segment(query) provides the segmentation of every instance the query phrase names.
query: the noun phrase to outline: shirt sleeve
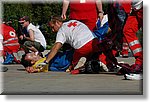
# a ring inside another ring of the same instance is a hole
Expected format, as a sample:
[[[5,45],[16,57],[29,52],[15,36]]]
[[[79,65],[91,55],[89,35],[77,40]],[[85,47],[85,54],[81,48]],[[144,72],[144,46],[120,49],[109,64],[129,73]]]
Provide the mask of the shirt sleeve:
[[[34,26],[30,24],[27,28],[28,33],[29,31],[30,30],[36,31],[35,30]]]
[[[56,40],[56,42],[59,42],[63,44],[66,42],[66,37],[64,32],[60,31],[57,33]]]
[[[4,35],[0,34],[0,39],[3,40],[3,36]]]

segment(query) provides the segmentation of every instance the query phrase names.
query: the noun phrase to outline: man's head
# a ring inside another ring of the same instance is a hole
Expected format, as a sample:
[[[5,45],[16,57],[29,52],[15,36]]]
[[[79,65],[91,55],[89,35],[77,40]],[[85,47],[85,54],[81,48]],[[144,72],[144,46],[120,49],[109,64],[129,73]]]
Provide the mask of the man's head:
[[[23,27],[27,27],[30,23],[30,18],[27,16],[25,16],[21,18],[20,19],[19,21]]]
[[[33,52],[29,53],[28,53],[22,56],[21,62],[24,67],[26,67],[34,65],[38,60],[42,58],[42,57],[37,54]]]
[[[58,31],[62,25],[63,21],[63,19],[61,17],[57,16],[53,16],[49,22],[48,24],[51,28],[53,32],[58,32]]]

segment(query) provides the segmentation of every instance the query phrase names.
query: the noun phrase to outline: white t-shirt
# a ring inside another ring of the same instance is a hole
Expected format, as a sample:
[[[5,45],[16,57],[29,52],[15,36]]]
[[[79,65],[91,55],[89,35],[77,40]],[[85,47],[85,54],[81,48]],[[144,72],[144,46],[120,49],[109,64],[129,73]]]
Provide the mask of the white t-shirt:
[[[3,43],[2,45],[3,41],[3,36],[4,35],[0,34],[0,50],[3,50]]]
[[[73,48],[78,49],[80,48],[90,41],[94,38],[94,36],[87,26],[84,24],[76,20],[70,20],[70,21],[63,23],[62,27],[61,27],[57,33],[56,40],[56,42],[59,42],[63,44],[65,43],[69,43]]]
[[[30,29],[34,31],[34,35],[35,39],[36,42],[40,42],[40,43],[46,50],[46,41],[44,36],[40,30],[35,26],[31,23],[30,23],[27,28],[28,33]]]

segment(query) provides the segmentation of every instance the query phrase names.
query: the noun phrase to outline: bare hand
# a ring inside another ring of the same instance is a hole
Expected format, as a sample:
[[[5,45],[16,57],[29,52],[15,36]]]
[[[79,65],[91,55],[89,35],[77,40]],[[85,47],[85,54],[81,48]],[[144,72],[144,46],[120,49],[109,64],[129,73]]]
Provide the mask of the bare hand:
[[[22,41],[24,37],[23,36],[23,35],[20,35],[19,37]]]
[[[63,20],[66,20],[66,16],[67,15],[63,14],[61,16]]]
[[[24,33],[23,37],[26,38],[26,35]]]
[[[38,69],[34,69],[33,67],[27,67],[26,70],[28,73],[34,73],[38,72]]]
[[[104,15],[102,14],[104,13],[99,13],[98,17],[99,16],[100,21],[102,21]]]

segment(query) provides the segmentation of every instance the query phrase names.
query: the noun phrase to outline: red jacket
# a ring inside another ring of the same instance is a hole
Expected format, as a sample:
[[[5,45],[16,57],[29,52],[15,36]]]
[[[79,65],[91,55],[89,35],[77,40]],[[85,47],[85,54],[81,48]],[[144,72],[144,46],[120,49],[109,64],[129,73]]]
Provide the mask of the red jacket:
[[[4,52],[17,52],[20,46],[20,44],[18,42],[18,38],[14,29],[11,27],[5,24],[1,24],[0,26],[2,29],[1,34],[2,32],[3,38],[3,39]]]

